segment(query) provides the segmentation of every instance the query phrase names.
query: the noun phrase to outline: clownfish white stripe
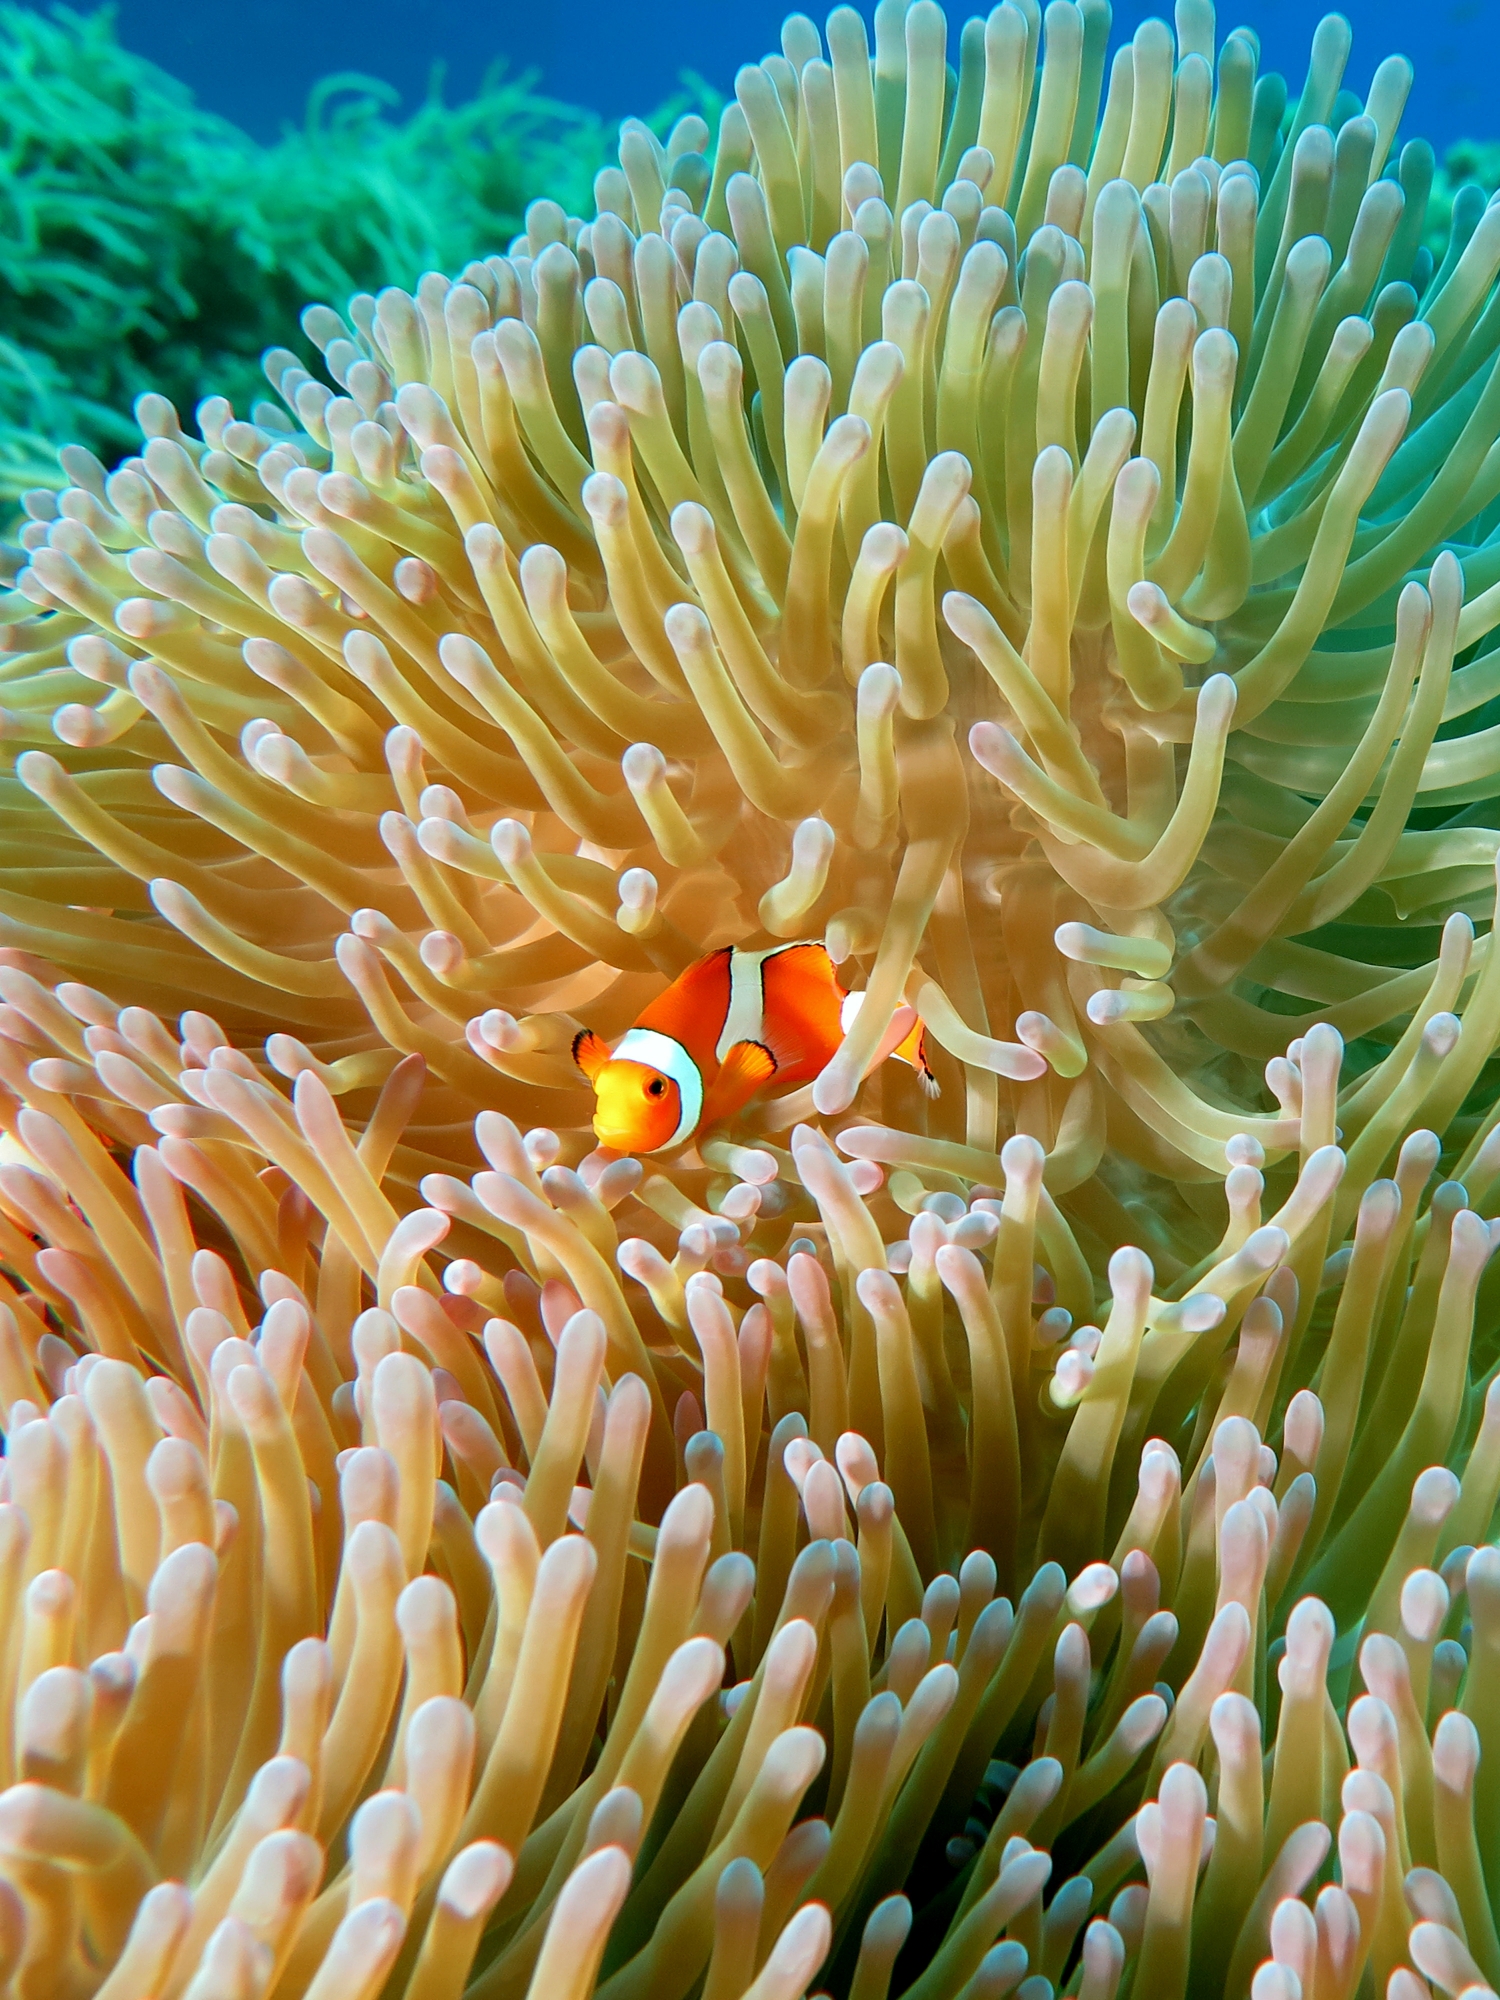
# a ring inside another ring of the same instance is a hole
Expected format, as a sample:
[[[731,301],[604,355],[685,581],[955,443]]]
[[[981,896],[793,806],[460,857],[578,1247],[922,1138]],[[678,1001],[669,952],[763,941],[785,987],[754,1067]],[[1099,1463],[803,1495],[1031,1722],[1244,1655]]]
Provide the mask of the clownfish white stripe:
[[[757,952],[735,950],[730,961],[731,992],[724,1024],[715,1047],[715,1059],[722,1063],[732,1047],[740,1041],[762,1042],[764,1030],[764,962],[775,955],[780,948]]]
[[[897,1006],[870,1067],[874,1067],[891,1055],[911,1032],[917,1021],[916,1011],[904,1002]],[[866,992],[862,990],[846,994],[841,1005],[840,1015],[842,1028],[847,1036],[866,999]]]
[[[656,1070],[677,1084],[679,1093],[680,1115],[678,1126],[666,1146],[674,1146],[684,1140],[696,1128],[702,1113],[704,1090],[701,1073],[687,1050],[679,1041],[649,1029],[631,1028],[613,1051],[612,1060],[631,1061]]]

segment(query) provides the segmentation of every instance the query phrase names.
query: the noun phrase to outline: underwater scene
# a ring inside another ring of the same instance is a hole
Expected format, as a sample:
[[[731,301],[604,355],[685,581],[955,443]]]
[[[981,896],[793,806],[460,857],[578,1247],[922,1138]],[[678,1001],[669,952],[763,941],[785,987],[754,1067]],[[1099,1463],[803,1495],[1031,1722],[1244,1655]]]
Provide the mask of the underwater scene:
[[[1485,7],[1302,9],[1008,0],[975,18],[920,0],[781,17],[774,7],[556,12],[178,7],[128,0],[118,13],[0,7],[0,2000],[1496,2000],[1500,1986],[1500,950],[1500,28]]]

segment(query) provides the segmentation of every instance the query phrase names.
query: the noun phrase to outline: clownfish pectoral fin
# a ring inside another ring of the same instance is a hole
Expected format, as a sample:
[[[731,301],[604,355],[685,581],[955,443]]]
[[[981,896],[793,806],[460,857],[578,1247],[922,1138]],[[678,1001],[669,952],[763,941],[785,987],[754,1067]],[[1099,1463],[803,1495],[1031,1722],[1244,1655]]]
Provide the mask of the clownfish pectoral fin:
[[[604,1040],[593,1030],[583,1029],[575,1036],[572,1046],[573,1060],[588,1080],[592,1083],[602,1068],[610,1059],[610,1050]]]
[[[728,1050],[706,1095],[701,1122],[705,1126],[732,1118],[776,1073],[778,1065],[770,1050],[762,1043],[742,1039]]]
[[[910,1030],[890,1052],[894,1057],[907,1063],[915,1070],[924,1093],[932,1099],[941,1095],[940,1086],[929,1064],[924,1023],[918,1017]]]

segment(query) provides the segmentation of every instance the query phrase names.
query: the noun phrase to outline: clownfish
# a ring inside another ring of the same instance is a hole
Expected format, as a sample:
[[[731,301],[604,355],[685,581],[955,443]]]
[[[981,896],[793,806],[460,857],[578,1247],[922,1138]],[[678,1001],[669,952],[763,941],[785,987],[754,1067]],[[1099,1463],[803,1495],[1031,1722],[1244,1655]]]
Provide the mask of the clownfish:
[[[594,1131],[601,1144],[619,1153],[656,1153],[683,1145],[697,1133],[732,1118],[772,1081],[790,1088],[813,1081],[835,1053],[865,996],[842,989],[824,944],[799,941],[761,951],[724,947],[694,963],[645,1009],[612,1051],[598,1033],[585,1028],[573,1039],[573,1058],[596,1092]],[[912,1065],[929,1095],[939,1089],[928,1063],[924,1025],[909,1006],[894,1015],[876,1060],[892,1055]]]

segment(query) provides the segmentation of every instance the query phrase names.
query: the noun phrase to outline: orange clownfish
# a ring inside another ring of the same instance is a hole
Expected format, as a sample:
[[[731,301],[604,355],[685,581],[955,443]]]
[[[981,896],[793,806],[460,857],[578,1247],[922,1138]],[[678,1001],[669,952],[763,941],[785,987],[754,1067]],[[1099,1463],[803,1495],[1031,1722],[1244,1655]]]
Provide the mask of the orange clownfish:
[[[620,1153],[654,1153],[683,1145],[699,1131],[732,1118],[772,1081],[791,1088],[814,1080],[834,1054],[865,996],[842,989],[823,943],[799,942],[759,951],[725,947],[694,963],[649,1005],[612,1051],[596,1032],[582,1029],[573,1042],[573,1058],[596,1090],[594,1130],[601,1144]],[[892,1054],[912,1065],[930,1095],[938,1090],[927,1059],[924,1027],[911,1008],[898,1008],[876,1060]]]

